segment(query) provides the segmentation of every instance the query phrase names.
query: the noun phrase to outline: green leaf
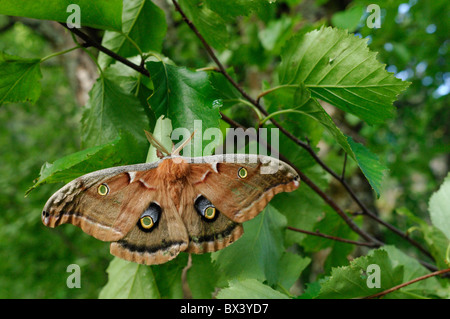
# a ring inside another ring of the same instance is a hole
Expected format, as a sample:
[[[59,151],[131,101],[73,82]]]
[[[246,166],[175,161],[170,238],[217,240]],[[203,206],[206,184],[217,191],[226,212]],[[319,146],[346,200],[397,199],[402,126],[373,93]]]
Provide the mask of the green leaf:
[[[304,183],[300,180],[300,185],[298,189],[293,192],[277,194],[271,201],[271,205],[273,206],[287,218],[287,225],[297,228],[312,231],[315,224],[318,219],[322,214],[324,209],[324,203],[322,198]],[[304,171],[304,173],[316,183],[323,191],[327,186],[328,182],[325,174],[316,167]],[[307,235],[299,232],[288,230],[286,233],[286,247],[296,243],[300,244]]]
[[[194,137],[194,142],[198,135],[202,141],[203,134],[207,128],[219,127],[219,123],[220,115],[216,103],[218,96],[208,79],[208,74],[200,71],[199,72],[191,71],[183,67],[179,67],[159,62],[148,62],[147,67],[151,75],[154,87],[154,91],[148,101],[157,118],[163,115],[171,120],[173,128],[185,128],[192,133],[195,129],[199,130]]]
[[[227,280],[236,278],[241,279],[253,278],[263,281],[267,280],[268,284],[275,284],[278,280],[277,276],[278,272],[278,262],[281,257],[284,250],[283,240],[286,223],[285,217],[269,204],[257,217],[243,224],[244,228],[244,235],[237,241],[223,250],[213,253],[212,258],[217,264],[220,274]]]
[[[255,1],[241,0],[206,0],[205,2],[210,9],[218,13],[222,17],[228,20],[233,20],[239,16],[247,16],[254,12],[257,12],[272,5],[276,1],[272,0],[259,0]]]
[[[269,88],[267,84],[264,84],[264,89],[271,93],[264,96],[264,103],[267,107],[268,112],[272,114],[278,112],[280,113],[277,115],[272,115],[275,120],[281,124],[290,132],[301,139],[308,137],[310,144],[313,146],[317,145],[321,139],[323,134],[323,129],[321,123],[307,112],[310,106],[306,105],[315,102],[310,98],[311,92],[303,85],[281,86],[273,88]]]
[[[99,299],[143,299],[160,298],[160,296],[154,275],[151,268],[147,266],[123,260],[119,258],[115,257],[111,262],[107,270],[109,279],[107,284],[102,289],[99,295]]]
[[[436,262],[437,266],[441,269],[445,269],[449,267],[448,263],[450,260],[447,260],[448,256],[447,255],[450,248],[450,239],[446,237],[442,231],[436,227],[427,225],[422,225],[421,229],[422,229],[424,236],[426,242],[430,252]]]
[[[351,158],[356,159],[355,155],[347,140],[346,136],[342,132],[336,125],[332,119],[319,103],[315,100],[317,99],[311,98],[299,108],[296,108],[297,111],[304,112],[304,114],[312,118],[322,125],[327,131]]]
[[[364,7],[356,5],[344,11],[337,12],[332,16],[331,21],[334,26],[342,29],[346,29],[350,32],[354,32],[357,28],[361,20],[364,16]]]
[[[321,288],[320,282],[318,281],[313,281],[315,282],[308,283],[306,284],[306,288],[303,294],[302,294],[297,298],[300,299],[313,299],[319,296]]]
[[[357,258],[350,262],[349,266],[334,268],[332,270],[331,276],[321,284],[321,290],[318,298],[326,298],[338,299],[355,298],[367,296],[383,291],[402,283],[404,269],[402,265],[393,266],[386,250],[379,249],[374,251],[371,255]],[[371,282],[366,273],[368,266],[374,264],[380,268],[380,288],[369,288],[367,281]]]
[[[346,137],[355,155],[357,162],[363,173],[376,193],[378,198],[380,195],[380,190],[382,183],[384,177],[387,170],[386,166],[380,163],[378,156],[374,154],[364,146],[362,144],[354,142],[351,137]]]
[[[392,263],[393,267],[404,267],[404,273],[402,282],[407,282],[430,273],[430,271],[420,264],[418,260],[407,255],[394,246],[387,245],[380,248],[388,253],[388,256]],[[414,298],[435,297],[446,293],[444,292],[436,277],[431,277],[429,278],[404,287],[399,290],[389,294],[384,298]]]
[[[282,51],[282,62],[278,68],[280,84],[299,84],[303,82],[311,91],[313,96],[321,99],[361,118],[369,124],[383,123],[387,119],[393,117],[395,109],[392,104],[398,94],[405,89],[409,84],[398,79],[392,74],[385,71],[384,66],[376,60],[376,53],[369,51],[365,40],[357,37],[345,31],[329,27],[323,28],[290,39]]]
[[[187,266],[188,255],[184,253],[181,253],[174,259],[164,264],[158,265],[152,265],[151,268],[155,278],[159,293],[160,297],[165,299],[169,298],[174,299],[180,299],[184,297],[183,292],[183,288],[182,275],[183,269]]]
[[[331,250],[327,256],[324,266],[324,272],[327,273],[331,270],[331,267],[341,266],[347,264],[348,262],[347,256],[355,249],[354,245],[345,243],[316,236],[308,236],[302,241],[301,245],[305,248],[305,252],[317,252],[327,248],[331,248]],[[354,240],[358,238],[357,234],[353,232],[339,215],[328,206],[324,206],[325,215],[314,225],[313,230],[321,232],[321,233],[347,239]]]
[[[372,250],[368,255],[357,258],[351,261],[349,266],[334,268],[332,270],[331,276],[325,279],[321,284],[321,290],[318,298],[357,298],[372,295],[429,273],[418,261],[408,256],[393,246],[384,246],[376,250]],[[423,298],[437,296],[442,293],[442,288],[436,278],[431,277],[387,294],[384,298]],[[368,265],[377,265],[379,268],[380,282],[380,287],[369,288],[368,283],[373,282],[372,277],[374,273],[367,273]]]
[[[194,299],[207,299],[211,298],[218,284],[217,283],[218,277],[220,276],[217,265],[213,262],[211,258],[211,254],[205,254],[195,255],[193,254],[191,255],[192,259],[192,266],[188,269],[187,274],[187,281],[191,292]]]
[[[379,198],[380,194],[380,186],[387,168],[379,162],[378,157],[361,144],[355,142],[349,137],[345,136],[332,119],[315,98],[310,98],[309,91],[301,84],[299,85],[280,86],[270,93],[263,97],[268,106],[268,111],[272,113],[291,110],[291,112],[280,114],[276,117],[284,126],[287,129],[296,136],[308,136],[312,145],[316,145],[322,136],[322,131],[314,127],[314,124],[323,126],[327,131],[351,158],[357,162],[372,187]],[[307,159],[311,157],[305,154]]]
[[[291,110],[291,112],[278,115],[287,129],[296,136],[302,136],[302,134],[309,137],[313,145],[319,141],[321,137],[321,131],[317,131],[312,124],[308,124],[306,118],[322,125],[327,131],[351,158],[357,162],[365,176],[376,193],[378,198],[380,195],[381,184],[387,168],[379,162],[378,157],[360,143],[356,143],[349,137],[345,136],[332,119],[315,98],[310,98],[308,90],[302,84],[298,86],[281,86],[263,98],[268,101],[269,109],[271,113]],[[310,129],[305,132],[305,127]]]
[[[150,0],[126,0],[124,4],[122,16],[122,32],[106,31],[102,41],[102,45],[124,57],[129,57],[139,54],[138,50],[133,44],[137,45],[142,52],[155,51],[160,52],[162,48],[162,44],[167,30],[167,24],[165,18],[164,12]],[[107,55],[101,53],[99,56],[99,64],[104,67],[112,63],[113,59]],[[126,38],[129,37],[134,43],[134,44]]]
[[[283,16],[277,20],[272,20],[268,23],[266,28],[258,33],[258,37],[263,47],[274,55],[278,55],[281,51],[281,47],[285,44],[288,38],[292,35],[292,31],[294,24],[295,20],[287,16]]]
[[[112,80],[116,83],[120,85],[125,92],[129,92],[138,97],[144,87],[148,89],[145,92],[152,90],[153,88],[150,78],[137,71],[118,61],[115,61],[108,66],[104,71],[106,77]],[[141,62],[140,56],[134,56],[128,58],[129,61],[138,64]],[[146,99],[151,94],[149,94],[144,98]],[[153,57],[148,58],[152,59]]]
[[[217,103],[221,105],[222,110],[233,105],[240,103],[239,101],[242,97],[241,93],[229,82],[222,73],[214,71],[210,71],[212,72],[208,72],[209,80],[217,93],[218,99],[216,99]],[[234,78],[234,71],[231,69],[226,71]]]
[[[41,93],[41,89],[40,80],[42,76],[40,69],[40,59],[25,59],[0,52],[0,105],[6,102],[21,102],[28,101],[35,104]]]
[[[442,269],[448,268],[446,261],[447,250],[450,244],[450,239],[447,238],[443,232],[436,227],[432,225],[430,225],[422,219],[414,215],[408,208],[404,207],[396,208],[396,213],[403,216],[406,216],[408,220],[412,222],[417,225],[417,229],[422,232],[425,241],[428,247],[430,252],[439,268]]]
[[[235,280],[230,281],[229,287],[221,289],[217,295],[217,299],[288,299],[288,296],[277,291],[255,279],[246,279],[241,281]]]
[[[182,9],[191,22],[194,24],[200,33],[205,39],[208,44],[217,49],[225,49],[229,40],[229,35],[226,29],[225,22],[221,16],[204,5],[203,0],[180,0],[179,4]]]
[[[36,19],[51,20],[66,23],[68,18],[73,13],[72,9],[67,12],[69,4],[75,3],[70,1],[50,0],[16,1],[14,0],[4,0],[0,2],[0,14],[25,17]],[[75,2],[80,8],[80,20],[82,26],[92,27],[97,29],[114,30],[121,30],[122,20],[121,22],[122,0],[95,1],[87,0],[79,0]]]
[[[113,141],[102,145],[92,147],[66,156],[58,159],[52,164],[46,163],[42,166],[38,180],[27,192],[27,194],[40,185],[47,183],[68,182],[82,175],[98,170],[114,166],[138,163],[142,161],[142,152],[139,152],[139,148],[135,139],[129,135],[125,134],[118,137]]]
[[[296,254],[288,252],[284,252],[279,262],[278,269],[278,285],[282,287],[285,291],[289,291],[289,290],[294,284],[300,276],[304,269],[310,264],[311,260],[309,257],[302,257]]]
[[[439,190],[432,195],[429,202],[429,211],[432,223],[435,227],[439,229],[450,239],[450,173],[445,179]]]
[[[150,123],[150,127],[154,127],[156,122],[156,118],[153,112],[150,108],[147,100],[153,90],[153,85],[149,77],[127,66],[120,62],[116,61],[108,66],[104,71],[105,76],[117,84],[126,92],[137,97],[144,109]],[[141,64],[141,56],[136,56],[128,58],[128,60],[136,64]],[[157,58],[151,57],[149,59],[155,59]]]
[[[102,74],[92,88],[89,94],[89,100],[84,111],[82,121],[82,144],[88,146],[93,146],[109,142],[118,136],[122,132],[127,132],[135,138],[143,149],[147,149],[148,145],[145,137],[144,130],[149,128],[149,121],[139,100],[134,96],[125,91],[116,83],[106,75]]]

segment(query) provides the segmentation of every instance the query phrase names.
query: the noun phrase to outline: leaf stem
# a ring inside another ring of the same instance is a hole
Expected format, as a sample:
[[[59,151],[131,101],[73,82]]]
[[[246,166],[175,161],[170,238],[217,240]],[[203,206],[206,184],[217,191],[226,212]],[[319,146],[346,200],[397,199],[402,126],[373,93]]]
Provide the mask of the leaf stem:
[[[127,34],[122,31],[121,34],[125,37],[128,42],[130,42],[130,44],[134,46],[138,52],[138,53],[141,57],[141,59],[144,59],[144,56],[142,51],[135,41],[131,38],[130,38],[128,34]]]
[[[283,109],[285,110],[281,110],[271,113],[267,116],[264,119],[260,120],[260,125],[262,125],[267,121],[273,117],[279,115],[279,114],[290,113],[298,113],[302,114],[307,115],[305,112],[294,109]]]
[[[224,99],[223,102],[238,102],[244,104],[248,106],[255,112],[257,116],[259,121],[261,121],[263,117],[263,116],[259,110],[253,104],[246,100],[242,99]]]
[[[91,59],[96,65],[98,70],[101,75],[103,75],[103,71],[101,67],[98,62],[97,58],[86,48],[90,45],[84,44],[79,43],[74,33],[71,33],[73,40],[78,46],[84,50],[84,51]]]
[[[283,84],[285,85],[280,85],[269,89],[260,93],[257,97],[256,101],[259,105],[260,101],[260,99],[266,95],[275,91],[279,89],[292,87],[293,88],[300,87],[299,85],[295,84]]]
[[[56,52],[54,53],[42,58],[41,59],[40,63],[42,63],[49,59],[53,58],[54,57],[68,53],[77,49],[81,48],[83,48],[79,45],[76,46],[62,51]]]

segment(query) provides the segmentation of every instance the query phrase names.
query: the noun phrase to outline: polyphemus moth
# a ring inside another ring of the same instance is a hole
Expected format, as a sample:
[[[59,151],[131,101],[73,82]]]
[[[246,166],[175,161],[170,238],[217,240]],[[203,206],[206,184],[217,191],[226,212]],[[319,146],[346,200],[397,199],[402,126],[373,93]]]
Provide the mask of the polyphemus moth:
[[[45,225],[52,228],[65,223],[70,223],[81,228],[84,232],[100,240],[111,242],[110,249],[111,254],[123,259],[148,265],[164,263],[174,258],[182,251],[197,254],[220,250],[237,240],[243,233],[242,223],[257,216],[277,193],[294,191],[299,185],[299,176],[291,166],[275,158],[261,155],[235,154],[228,154],[199,157],[184,157],[178,155],[185,143],[171,154],[152,138],[161,159],[156,162],[107,168],[84,175],[67,184],[54,194],[46,203],[42,213],[42,220]]]

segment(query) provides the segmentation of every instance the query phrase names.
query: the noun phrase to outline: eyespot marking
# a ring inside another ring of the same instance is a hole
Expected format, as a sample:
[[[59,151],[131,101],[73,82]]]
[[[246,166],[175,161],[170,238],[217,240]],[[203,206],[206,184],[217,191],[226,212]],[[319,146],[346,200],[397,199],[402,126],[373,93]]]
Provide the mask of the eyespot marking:
[[[146,229],[149,229],[153,227],[154,225],[153,219],[149,216],[145,216],[140,219],[141,226]]]
[[[246,168],[242,167],[240,168],[239,168],[238,172],[238,176],[240,179],[244,179],[247,178],[248,174],[248,172]]]
[[[216,208],[214,207],[210,207],[206,208],[206,209],[204,213],[204,217],[208,219],[213,219],[215,216],[216,212]]]
[[[216,219],[219,211],[216,208],[208,199],[201,195],[199,195],[196,199],[194,205],[195,208],[198,214],[204,218],[204,220],[208,221],[212,221]]]
[[[104,184],[99,185],[97,190],[99,195],[104,196],[106,196],[109,192],[110,191],[108,185],[106,183],[102,183]]]
[[[147,232],[151,231],[157,226],[162,210],[160,206],[156,203],[152,202],[145,211],[141,215],[137,224],[140,229],[145,232]]]

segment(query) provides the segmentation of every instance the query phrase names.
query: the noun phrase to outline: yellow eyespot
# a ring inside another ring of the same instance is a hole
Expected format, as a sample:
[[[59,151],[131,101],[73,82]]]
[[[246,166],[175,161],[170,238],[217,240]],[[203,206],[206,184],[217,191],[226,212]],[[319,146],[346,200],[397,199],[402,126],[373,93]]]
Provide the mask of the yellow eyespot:
[[[100,186],[99,184],[98,190],[98,194],[104,196],[108,194],[109,193],[109,189],[107,185],[105,184],[101,184]]]
[[[242,179],[245,179],[248,175],[248,171],[243,167],[241,167],[238,172],[238,177]]]
[[[212,219],[214,218],[216,213],[216,209],[213,207],[209,207],[205,210],[205,214],[204,217],[208,219]]]
[[[145,216],[140,219],[141,226],[146,229],[149,229],[153,227],[154,225],[153,219],[149,216]]]

